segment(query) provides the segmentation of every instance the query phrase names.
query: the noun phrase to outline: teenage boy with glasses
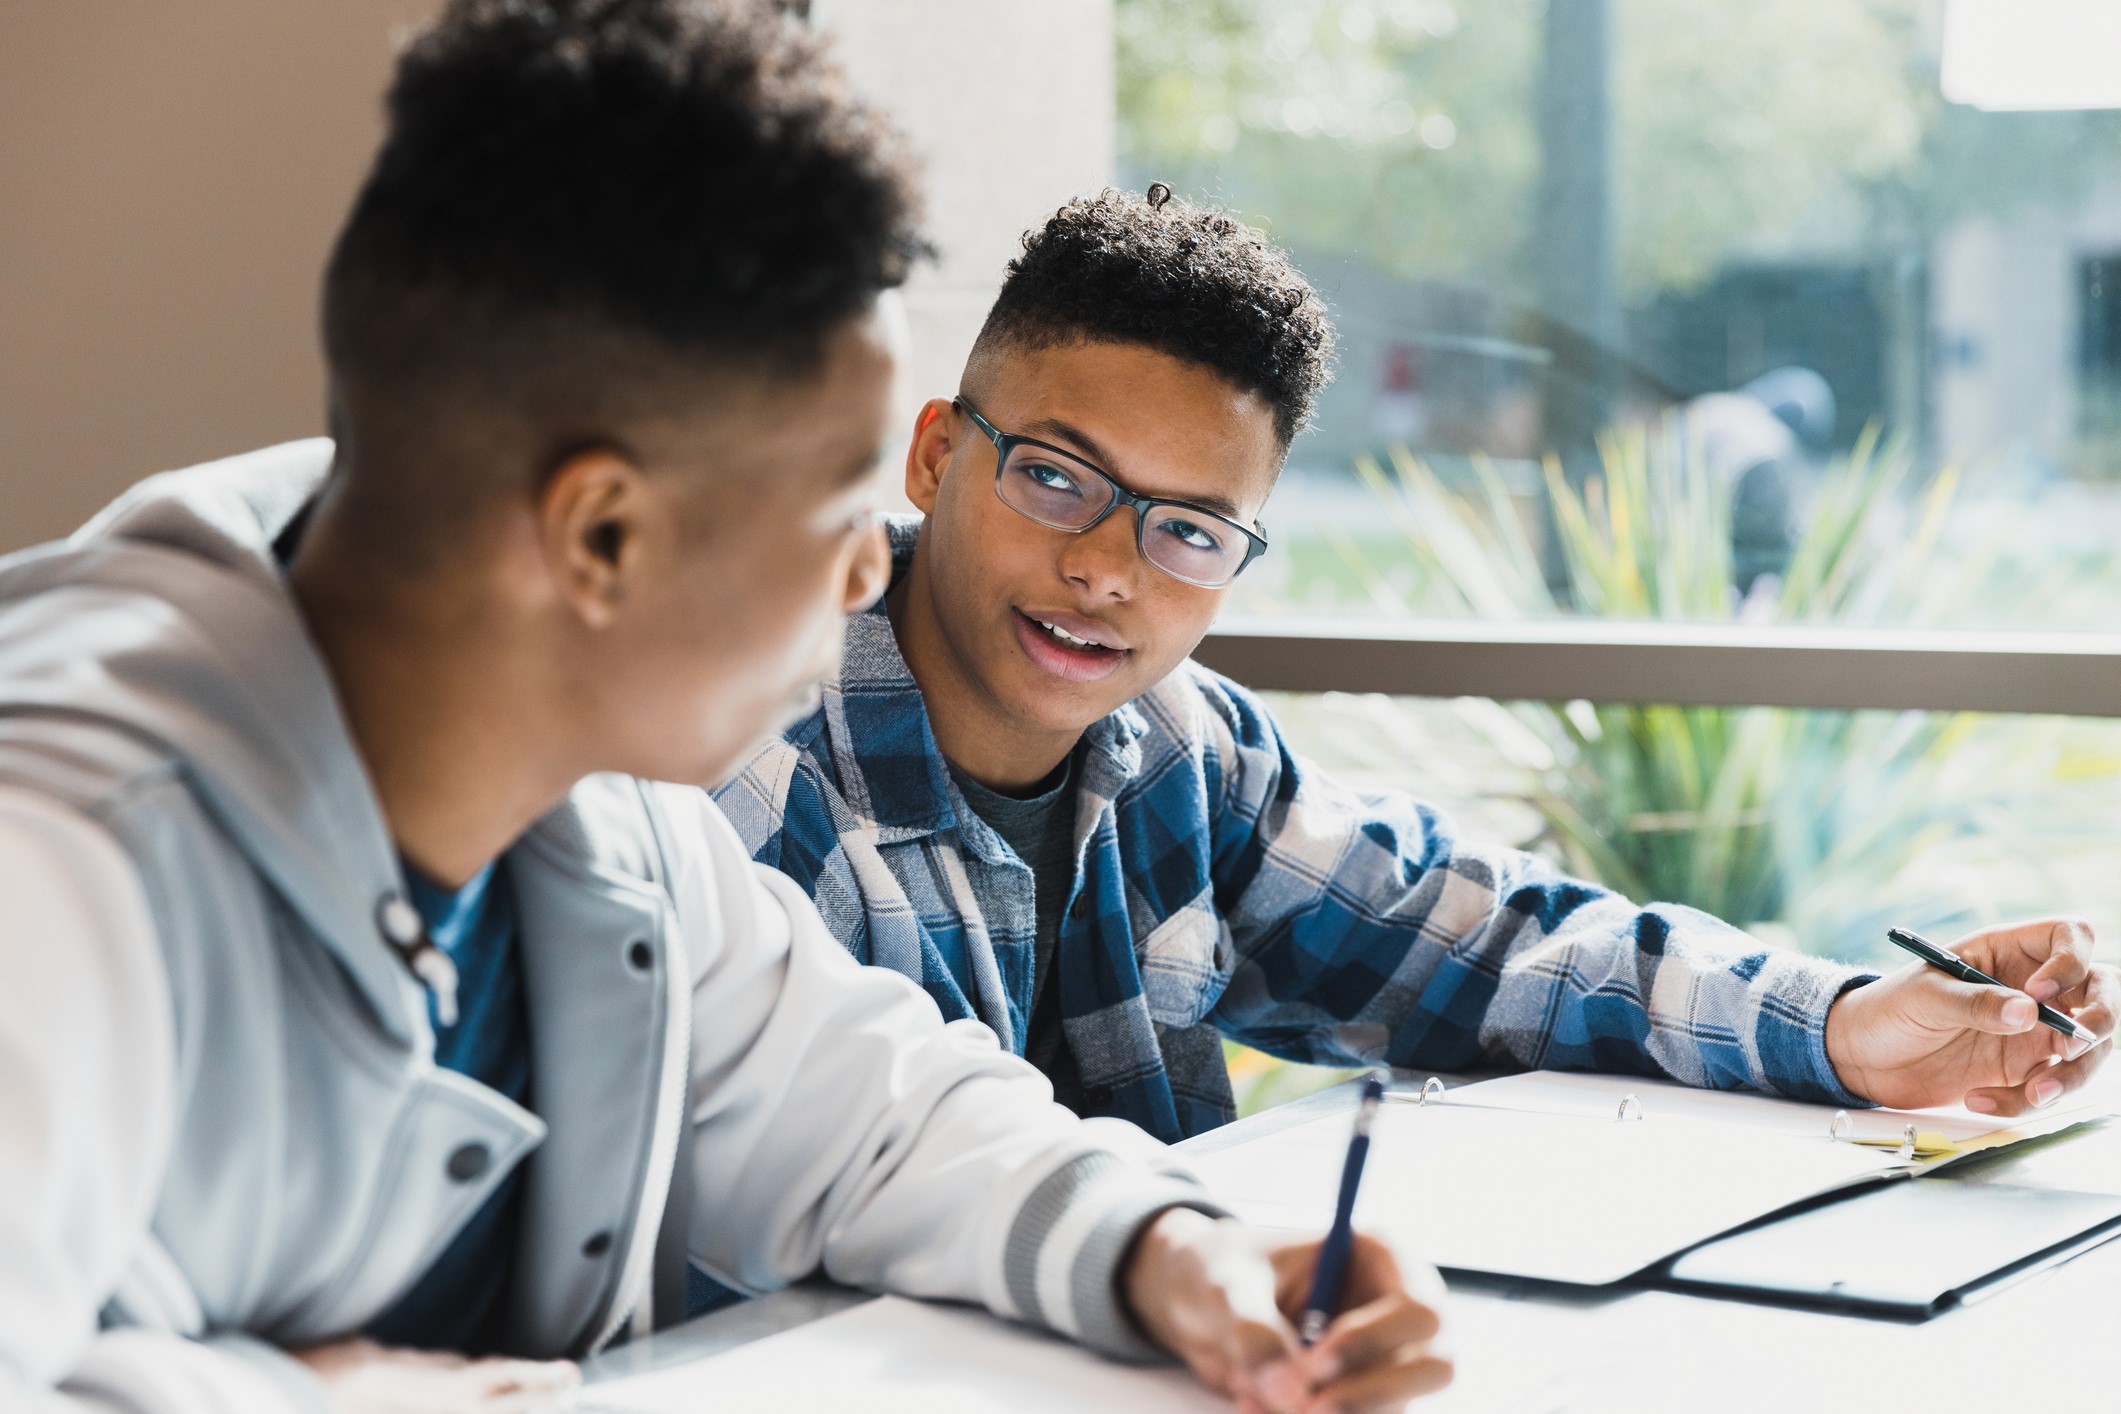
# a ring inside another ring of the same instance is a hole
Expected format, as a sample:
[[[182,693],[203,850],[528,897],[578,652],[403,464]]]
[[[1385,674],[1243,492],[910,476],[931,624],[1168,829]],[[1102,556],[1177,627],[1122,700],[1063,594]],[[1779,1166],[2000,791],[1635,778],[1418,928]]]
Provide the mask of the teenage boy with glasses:
[[[544,1407],[583,1355],[683,1316],[687,1258],[752,1291],[808,1276],[978,1303],[1123,1355],[1176,1351],[1218,1386],[1279,1408],[1407,1395],[1448,1379],[1434,1316],[1375,1241],[1359,1249],[1343,1317],[1308,1351],[1288,1328],[1317,1244],[1266,1244],[1228,1220],[1135,1129],[1073,1117],[979,1026],[948,1026],[913,985],[847,958],[791,883],[753,865],[701,789],[740,763],[762,735],[808,707],[850,610],[874,597],[885,564],[873,517],[895,348],[878,304],[922,247],[894,147],[801,30],[762,5],[679,0],[458,0],[405,51],[390,95],[388,136],[330,260],[323,304],[334,440],[290,444],[149,480],[73,538],[0,565],[0,1410],[466,1410]]]
[[[1411,797],[1351,791],[1296,756],[1262,702],[1189,659],[1235,577],[1267,547],[1257,519],[1330,363],[1331,328],[1313,291],[1256,233],[1215,212],[1111,192],[1067,206],[1026,239],[967,363],[959,397],[923,407],[906,462],[906,491],[926,518],[892,526],[893,581],[881,605],[850,620],[841,667],[820,708],[766,749],[719,797],[755,856],[797,879],[854,956],[916,978],[950,1016],[978,1017],[1050,1077],[1059,1100],[1083,1114],[1121,1116],[1174,1141],[1232,1118],[1223,1037],[1301,1062],[1450,1069],[1490,1064],[1623,1071],[1847,1104],[1958,1104],[2006,1115],[2051,1102],[2104,1062],[2107,1045],[2080,1056],[2034,1018],[2034,1000],[2059,998],[2102,1036],[2112,1028],[2117,972],[2090,964],[2090,930],[2065,921],[1986,930],[1959,949],[2016,990],[1965,986],[1917,964],[1884,979],[1775,949],[1684,906],[1636,905],[1521,853],[1468,840]]]

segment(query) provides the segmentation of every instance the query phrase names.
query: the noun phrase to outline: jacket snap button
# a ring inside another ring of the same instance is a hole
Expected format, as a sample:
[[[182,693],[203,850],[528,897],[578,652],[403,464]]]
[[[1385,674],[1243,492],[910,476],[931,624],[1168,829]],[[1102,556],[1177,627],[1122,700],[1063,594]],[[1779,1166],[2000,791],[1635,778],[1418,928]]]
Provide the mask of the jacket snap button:
[[[461,1183],[471,1182],[485,1172],[491,1161],[490,1151],[484,1143],[473,1142],[462,1145],[452,1152],[447,1162],[447,1173],[452,1180]]]
[[[1091,908],[1091,900],[1089,895],[1086,891],[1078,896],[1071,908],[1071,915],[1075,920],[1079,921],[1087,917]]]
[[[1114,1098],[1114,1089],[1107,1085],[1097,1085],[1089,1088],[1084,1096],[1091,1107],[1100,1109],[1110,1105]]]
[[[401,949],[410,948],[422,941],[424,930],[423,922],[418,912],[410,902],[397,893],[386,893],[378,901],[376,907],[376,923],[386,940]]]
[[[610,1231],[598,1231],[585,1242],[582,1250],[586,1257],[595,1258],[601,1257],[608,1252],[612,1244],[612,1237]]]
[[[628,949],[627,956],[630,967],[639,972],[646,973],[652,969],[654,958],[653,950],[646,941],[634,941]]]

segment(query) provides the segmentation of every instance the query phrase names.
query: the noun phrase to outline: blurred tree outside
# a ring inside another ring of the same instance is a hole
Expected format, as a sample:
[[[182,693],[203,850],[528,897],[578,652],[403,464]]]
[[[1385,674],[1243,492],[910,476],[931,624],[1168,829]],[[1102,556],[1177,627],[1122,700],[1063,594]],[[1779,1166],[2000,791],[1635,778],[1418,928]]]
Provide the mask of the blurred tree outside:
[[[1531,92],[1540,61],[1539,0],[1485,0],[1477,5],[1431,0],[1119,0],[1119,91],[1123,169],[1229,205],[1299,249],[1358,250],[1393,273],[1526,289],[1526,216],[1539,162]],[[1935,82],[1902,63],[1919,0],[1851,0],[1829,8],[1788,0],[1738,7],[1703,7],[1680,0],[1623,0],[1616,11],[1615,89],[1625,279],[1631,288],[1696,283],[1735,247],[1768,248],[1794,240],[1816,213],[1858,201],[1860,182],[1905,170],[1921,148]]]
[[[1529,299],[1530,208],[1540,161],[1532,92],[1540,67],[1542,0],[1118,0],[1119,160],[1130,181],[1167,180],[1182,194],[1222,203],[1297,250],[1356,252],[1399,276],[1470,282]],[[1696,285],[1734,256],[1914,238],[1974,205],[1984,210],[2081,187],[2087,154],[2112,162],[2117,128],[2113,114],[1984,115],[1944,104],[1936,86],[1940,0],[1762,0],[1743,6],[1704,6],[1685,0],[1614,0],[1613,88],[1623,284],[1630,295]]]

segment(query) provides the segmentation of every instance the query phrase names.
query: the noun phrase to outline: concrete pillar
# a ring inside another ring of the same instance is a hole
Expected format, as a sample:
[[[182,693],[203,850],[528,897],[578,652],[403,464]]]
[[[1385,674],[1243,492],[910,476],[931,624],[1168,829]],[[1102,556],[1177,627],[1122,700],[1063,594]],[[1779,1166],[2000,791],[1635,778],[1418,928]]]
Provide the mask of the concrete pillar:
[[[1615,262],[1616,236],[1612,165],[1611,24],[1609,0],[1551,0],[1546,8],[1537,116],[1541,161],[1533,226],[1537,243],[1536,266],[1541,312],[1612,350],[1620,344],[1621,326]]]
[[[811,19],[837,36],[841,56],[859,87],[893,116],[925,160],[928,225],[943,254],[939,264],[920,271],[905,293],[915,345],[904,394],[913,408],[928,397],[953,395],[969,348],[1023,232],[1073,196],[1096,191],[1112,182],[1116,150],[1113,0],[812,0]]]

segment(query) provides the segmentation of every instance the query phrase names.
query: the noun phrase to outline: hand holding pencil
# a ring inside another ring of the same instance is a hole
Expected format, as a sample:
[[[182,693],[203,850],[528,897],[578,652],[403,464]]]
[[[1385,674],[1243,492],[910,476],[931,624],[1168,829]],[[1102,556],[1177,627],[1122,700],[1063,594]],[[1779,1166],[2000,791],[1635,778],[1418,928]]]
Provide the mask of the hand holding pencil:
[[[1874,1103],[1903,1109],[1962,1104],[1976,1112],[2012,1116],[2043,1108],[2087,1082],[2108,1057],[2121,1000],[2121,970],[2092,961],[2094,938],[2089,925],[2073,920],[2043,920],[1981,930],[1942,950],[1913,935],[1895,943],[1919,956],[1908,967],[1843,993],[1828,1012],[1824,1042],[1828,1057],[1846,1089]]]

